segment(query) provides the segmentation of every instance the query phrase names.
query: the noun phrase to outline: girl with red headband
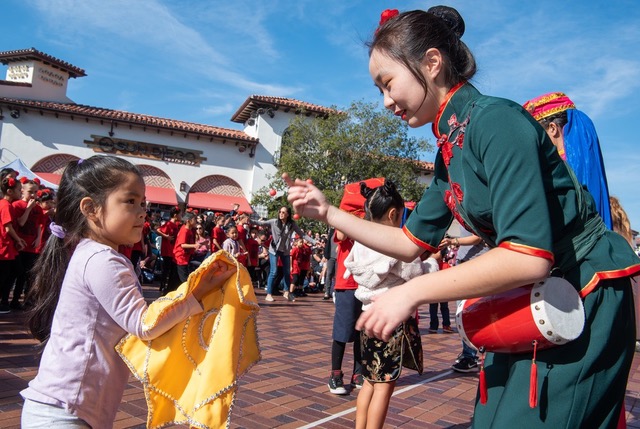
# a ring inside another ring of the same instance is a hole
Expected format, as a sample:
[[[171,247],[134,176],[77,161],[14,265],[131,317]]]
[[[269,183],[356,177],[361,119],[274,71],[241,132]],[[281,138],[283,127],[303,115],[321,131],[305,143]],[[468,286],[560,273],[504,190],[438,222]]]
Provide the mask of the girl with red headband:
[[[17,274],[16,258],[18,254],[25,246],[25,241],[16,233],[16,218],[14,209],[11,203],[19,199],[21,195],[21,185],[20,181],[9,175],[2,179],[0,186],[3,196],[0,200],[0,223],[1,221],[0,233],[0,313],[6,313],[10,312],[9,299],[10,293]]]
[[[299,214],[324,221],[367,247],[407,262],[424,253],[434,253],[454,219],[492,247],[489,251],[463,264],[411,280],[376,297],[356,326],[367,334],[387,341],[396,327],[424,304],[493,295],[543,280],[552,271],[569,282],[582,299],[586,324],[577,339],[562,345],[538,351],[532,366],[535,351],[518,353],[486,353],[473,424],[477,428],[545,427],[550,428],[615,427],[623,411],[626,384],[634,352],[635,329],[630,277],[640,272],[640,261],[621,236],[607,229],[596,212],[593,198],[579,186],[542,127],[519,103],[483,95],[468,82],[477,70],[474,57],[461,39],[465,28],[463,18],[451,7],[437,6],[427,10],[387,14],[369,45],[369,70],[387,108],[413,128],[431,124],[438,146],[434,179],[402,229],[367,222],[333,207],[313,184],[283,175],[290,188],[288,198]]]
[[[35,181],[23,177],[20,181],[22,185],[22,198],[13,202],[12,205],[15,211],[18,235],[26,242],[25,246],[19,253],[16,259],[17,263],[17,276],[13,296],[10,305],[12,309],[21,310],[23,307],[19,300],[24,290],[25,302],[32,280],[31,271],[35,264],[37,256],[37,249],[40,247],[42,238],[42,224],[44,219],[42,210],[38,204],[36,199],[39,186]]]

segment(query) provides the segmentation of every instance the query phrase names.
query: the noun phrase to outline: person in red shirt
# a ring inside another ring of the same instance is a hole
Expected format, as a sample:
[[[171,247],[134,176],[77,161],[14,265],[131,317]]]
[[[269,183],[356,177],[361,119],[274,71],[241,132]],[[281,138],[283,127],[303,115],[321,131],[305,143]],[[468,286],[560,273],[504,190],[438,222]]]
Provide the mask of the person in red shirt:
[[[4,177],[0,185],[3,197],[0,201],[0,221],[2,225],[0,231],[0,313],[7,313],[11,311],[9,304],[9,299],[11,291],[16,275],[16,258],[19,251],[23,249],[26,245],[25,241],[19,237],[14,227],[16,218],[13,207],[11,203],[21,197],[21,183],[13,177]]]
[[[311,248],[305,244],[303,238],[297,237],[291,250],[292,272],[292,283],[290,291],[299,297],[307,296],[303,289],[303,285],[310,268],[311,258]]]
[[[259,248],[260,246],[257,240],[258,233],[258,229],[254,227],[250,229],[250,233],[248,237],[245,242],[245,247],[248,253],[247,263],[247,267],[253,284],[256,286],[258,281],[257,270],[259,263]]]
[[[173,250],[175,241],[179,228],[178,222],[180,222],[180,212],[178,207],[173,207],[170,212],[171,219],[156,229],[156,233],[162,237],[160,255],[162,258],[162,273],[160,285],[160,289],[161,293],[166,294],[170,277],[175,271],[175,266]]]
[[[149,236],[150,230],[149,215],[147,214],[143,227],[141,239],[133,245],[131,254],[129,258],[136,269],[141,261],[147,256],[148,247],[149,243]]]
[[[19,302],[23,292],[27,296],[32,279],[30,273],[35,263],[37,256],[37,249],[41,244],[42,233],[41,224],[43,220],[42,211],[36,200],[36,195],[39,185],[35,182],[24,177],[20,181],[22,185],[22,198],[12,202],[16,219],[16,232],[26,243],[25,247],[21,250],[16,258],[16,280],[12,299],[10,305],[11,309],[22,310],[24,306]]]
[[[247,226],[249,222],[249,215],[245,213],[239,212],[237,217],[236,226],[238,233],[238,240],[242,241],[246,248],[246,241],[249,237]]]
[[[123,255],[128,259],[131,260],[132,256],[133,249],[133,245],[124,244],[118,246],[118,252]]]
[[[46,242],[51,234],[49,227],[54,217],[56,204],[54,191],[48,188],[44,188],[36,192],[37,201],[42,211],[42,218],[40,223],[41,227],[41,235],[40,246],[37,247],[36,252],[40,254]]]
[[[183,222],[184,222],[177,235],[173,251],[174,258],[176,266],[177,279],[180,281],[169,285],[168,291],[175,290],[179,285],[187,280],[189,273],[189,263],[192,255],[198,246],[195,242],[195,234],[194,230],[196,223],[195,215],[191,212],[186,212],[182,217]]]
[[[346,343],[353,342],[353,355],[354,360],[353,373],[351,379],[351,386],[355,388],[362,387],[363,382],[359,333],[355,328],[356,322],[362,311],[362,303],[355,296],[355,291],[358,286],[351,275],[344,279],[345,270],[344,262],[355,242],[339,230],[335,230],[332,240],[337,247],[336,252],[336,271],[334,289],[334,296],[335,308],[332,337],[333,339],[331,355],[331,373],[328,385],[331,394],[344,395],[348,393],[343,381],[342,363],[346,347]]]
[[[216,216],[215,221],[215,225],[211,232],[211,249],[213,253],[217,252],[218,250],[222,250],[224,241],[228,238],[227,237],[223,227],[225,220],[225,216],[221,214]]]

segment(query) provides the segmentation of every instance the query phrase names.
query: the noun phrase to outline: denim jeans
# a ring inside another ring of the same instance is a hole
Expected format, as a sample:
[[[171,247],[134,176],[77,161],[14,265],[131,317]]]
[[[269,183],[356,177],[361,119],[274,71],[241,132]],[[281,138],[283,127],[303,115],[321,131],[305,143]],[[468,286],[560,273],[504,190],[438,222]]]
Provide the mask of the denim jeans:
[[[23,408],[21,418],[21,428],[25,429],[38,428],[77,428],[90,429],[91,427],[83,420],[69,413],[65,409],[55,406],[37,402],[26,399]]]
[[[430,329],[438,329],[439,324],[438,315],[438,307],[440,307],[440,311],[442,316],[443,326],[451,326],[450,313],[448,305],[448,302],[442,302],[440,303],[433,303],[429,304],[430,324]]]
[[[278,257],[281,260],[283,273],[284,281],[287,286],[286,290],[288,291],[288,287],[291,283],[290,268],[290,255],[286,253],[282,252],[276,252],[276,254],[269,253],[270,265],[270,269],[269,276],[267,282],[267,294],[272,294],[274,286],[274,281],[276,277],[278,267],[277,263]],[[276,287],[279,285],[275,285]]]

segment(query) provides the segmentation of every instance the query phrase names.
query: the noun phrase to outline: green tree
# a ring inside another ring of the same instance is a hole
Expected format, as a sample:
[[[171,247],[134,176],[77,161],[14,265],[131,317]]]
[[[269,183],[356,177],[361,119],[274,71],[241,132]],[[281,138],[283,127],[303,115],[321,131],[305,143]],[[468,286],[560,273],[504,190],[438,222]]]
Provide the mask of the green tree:
[[[378,104],[360,101],[353,103],[347,110],[339,111],[324,118],[312,119],[303,114],[297,116],[290,124],[283,137],[280,153],[276,155],[278,174],[272,180],[269,187],[257,192],[252,203],[268,206],[270,215],[281,205],[286,203],[286,195],[274,200],[268,193],[270,189],[284,190],[285,186],[279,176],[285,171],[295,178],[311,179],[325,194],[332,204],[339,204],[345,184],[373,177],[383,177],[394,180],[405,200],[419,201],[425,187],[417,181],[421,167],[420,154],[434,150],[427,140],[408,136],[408,125],[397,118],[389,111]],[[320,229],[312,220],[304,219],[301,226],[312,229]]]

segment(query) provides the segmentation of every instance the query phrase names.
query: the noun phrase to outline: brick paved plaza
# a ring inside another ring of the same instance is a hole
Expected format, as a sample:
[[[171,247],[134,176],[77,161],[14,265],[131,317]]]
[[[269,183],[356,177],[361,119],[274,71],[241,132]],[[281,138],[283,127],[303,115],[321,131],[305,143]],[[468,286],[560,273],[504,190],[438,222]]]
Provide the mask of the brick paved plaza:
[[[258,323],[263,359],[241,381],[232,417],[231,428],[353,428],[357,391],[345,396],[336,396],[328,393],[327,385],[330,363],[331,329],[333,314],[333,303],[322,300],[322,294],[310,295],[291,304],[279,297],[272,303],[264,303],[264,290],[256,290],[261,307]],[[477,374],[462,375],[452,372],[449,367],[460,350],[460,341],[457,334],[428,334],[424,321],[428,320],[427,308],[421,311],[425,370],[422,376],[406,369],[397,384],[395,395],[392,399],[386,423],[388,428],[466,428],[470,426],[477,382]],[[22,401],[18,393],[36,374],[38,361],[33,351],[34,342],[24,328],[21,314],[0,314],[0,428],[19,428]],[[115,428],[145,428],[146,408],[143,390],[137,381],[132,377],[123,397]],[[627,389],[626,402],[627,427],[640,428],[640,354],[636,353]],[[343,368],[348,379],[353,361],[349,346]],[[157,296],[156,287],[145,287],[145,295],[151,299]]]

